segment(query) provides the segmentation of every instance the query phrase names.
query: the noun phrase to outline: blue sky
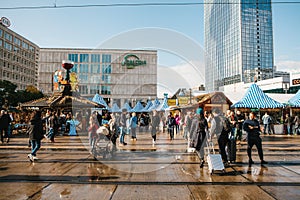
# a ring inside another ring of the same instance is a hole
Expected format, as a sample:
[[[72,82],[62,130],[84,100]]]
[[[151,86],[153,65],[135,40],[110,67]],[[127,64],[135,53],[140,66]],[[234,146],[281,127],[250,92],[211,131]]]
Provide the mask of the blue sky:
[[[2,16],[9,18],[12,24],[10,28],[16,32],[32,41],[41,47],[64,47],[95,48],[110,38],[127,31],[149,27],[163,28],[176,31],[184,35],[202,46],[204,46],[203,5],[195,5],[193,6],[168,6],[114,7],[78,8],[66,8],[27,10],[0,10]],[[274,56],[275,64],[280,70],[299,71],[300,67],[300,28],[299,24],[300,14],[300,4],[273,4],[273,11],[274,49]],[[55,1],[57,5],[105,4],[114,3],[131,3],[154,2],[162,2],[159,0],[118,0],[45,0],[41,1],[33,0],[1,0],[1,7],[54,5]],[[159,64],[166,66],[171,66],[182,65],[183,61],[180,58],[169,53],[159,52]],[[164,0],[163,2],[187,2],[182,0]],[[188,0],[188,2],[203,2],[203,1]]]

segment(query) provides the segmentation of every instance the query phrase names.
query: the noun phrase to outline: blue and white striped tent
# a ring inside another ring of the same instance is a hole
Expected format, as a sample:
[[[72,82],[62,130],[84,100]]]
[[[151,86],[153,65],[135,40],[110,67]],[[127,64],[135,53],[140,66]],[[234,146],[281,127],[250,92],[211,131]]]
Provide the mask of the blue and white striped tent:
[[[155,110],[160,111],[164,111],[168,109],[169,107],[167,101],[168,101],[167,98],[164,98],[163,101]]]
[[[112,109],[111,107],[110,112],[114,112],[113,113],[117,112],[121,112],[121,110],[117,104],[115,102],[112,106]]]
[[[149,108],[153,105],[152,101],[149,100],[146,105],[143,111],[144,112],[149,112]]]
[[[106,109],[110,109],[109,108],[107,104],[104,100],[103,97],[102,98],[99,94],[95,94],[95,95],[92,99],[92,101],[104,106]]]
[[[126,102],[121,109],[121,110],[125,109],[128,111],[126,112],[131,112],[132,109],[128,103],[129,102]]]
[[[293,96],[289,101],[288,99],[288,104],[292,107],[300,107],[300,90],[294,95],[296,96]]]
[[[144,112],[144,107],[139,100],[136,105],[135,104],[134,108],[132,108],[131,112]]]
[[[252,84],[247,91],[244,97],[239,101],[233,105],[232,106],[232,107],[237,108],[255,108],[259,109],[274,108],[281,108],[285,105],[274,100],[264,93],[256,84]]]

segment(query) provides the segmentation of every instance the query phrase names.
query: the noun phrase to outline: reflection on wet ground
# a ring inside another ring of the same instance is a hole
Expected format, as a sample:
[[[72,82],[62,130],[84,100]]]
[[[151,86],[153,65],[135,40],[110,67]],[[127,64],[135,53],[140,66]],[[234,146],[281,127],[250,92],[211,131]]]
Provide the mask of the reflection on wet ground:
[[[42,148],[38,155],[39,160],[33,163],[29,162],[26,156],[29,151],[27,145],[28,139],[20,137],[12,139],[9,145],[0,145],[0,199],[204,199],[300,199],[300,193],[300,136],[289,137],[285,136],[263,136],[264,155],[269,164],[261,166],[258,159],[257,150],[252,151],[255,164],[248,168],[246,149],[246,143],[237,146],[237,162],[226,167],[226,172],[210,175],[206,163],[202,170],[199,166],[199,159],[195,153],[187,153],[186,149],[187,145],[186,141],[179,135],[174,141],[170,141],[166,134],[159,134],[157,144],[153,146],[150,134],[139,135],[138,142],[128,141],[128,145],[119,148],[112,160],[100,158],[96,161],[86,148],[87,140],[85,135],[75,137],[59,136],[54,144],[43,141]]]

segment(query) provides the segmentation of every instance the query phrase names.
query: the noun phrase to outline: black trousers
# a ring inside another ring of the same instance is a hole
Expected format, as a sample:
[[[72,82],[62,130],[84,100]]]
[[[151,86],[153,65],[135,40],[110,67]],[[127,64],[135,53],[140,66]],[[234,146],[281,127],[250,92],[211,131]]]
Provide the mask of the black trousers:
[[[262,141],[260,137],[258,136],[256,137],[254,137],[248,138],[248,143],[247,152],[249,160],[252,160],[252,147],[255,145],[257,149],[259,156],[259,157],[262,162],[263,158],[262,142]]]
[[[4,138],[8,138],[9,137],[8,134],[8,127],[2,127],[0,128],[1,138],[2,143],[4,140]],[[3,134],[4,132],[4,136]]]
[[[218,139],[218,143],[220,152],[222,159],[224,162],[228,162],[228,160],[225,148],[226,148],[226,146],[228,143],[229,142],[228,135],[220,135],[220,137]]]

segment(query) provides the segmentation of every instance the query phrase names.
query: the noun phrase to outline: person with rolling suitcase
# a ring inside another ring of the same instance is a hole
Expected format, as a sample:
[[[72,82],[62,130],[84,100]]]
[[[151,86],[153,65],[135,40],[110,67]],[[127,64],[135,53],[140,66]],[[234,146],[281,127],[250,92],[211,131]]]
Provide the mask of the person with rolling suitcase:
[[[218,143],[219,147],[219,151],[222,157],[222,159],[225,165],[229,164],[228,163],[228,160],[226,150],[226,145],[227,145],[229,141],[228,136],[229,138],[229,132],[231,132],[231,126],[229,120],[225,117],[221,115],[219,110],[217,109],[216,108],[213,112],[213,116],[214,116],[211,123],[211,133],[210,138],[212,141],[212,137],[215,135],[217,135]]]

